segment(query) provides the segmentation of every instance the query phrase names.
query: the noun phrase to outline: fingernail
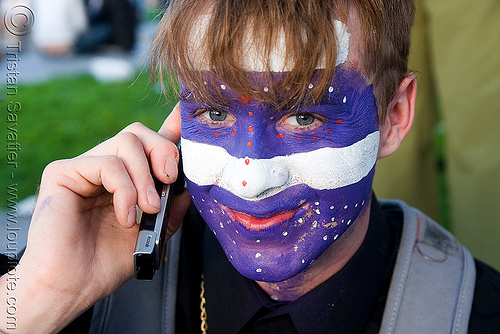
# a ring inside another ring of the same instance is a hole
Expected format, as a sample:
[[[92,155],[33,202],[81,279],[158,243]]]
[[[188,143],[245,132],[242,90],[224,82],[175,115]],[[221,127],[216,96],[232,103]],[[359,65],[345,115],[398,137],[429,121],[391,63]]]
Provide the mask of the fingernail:
[[[178,172],[177,162],[175,158],[167,158],[165,164],[165,174],[169,179],[174,180],[176,179]]]
[[[153,186],[152,186],[148,188],[147,193],[147,197],[148,203],[156,208],[160,208],[161,204],[161,202],[158,194]]]
[[[133,227],[136,223],[136,219],[137,215],[136,207],[134,204],[129,210],[127,219],[129,226]]]

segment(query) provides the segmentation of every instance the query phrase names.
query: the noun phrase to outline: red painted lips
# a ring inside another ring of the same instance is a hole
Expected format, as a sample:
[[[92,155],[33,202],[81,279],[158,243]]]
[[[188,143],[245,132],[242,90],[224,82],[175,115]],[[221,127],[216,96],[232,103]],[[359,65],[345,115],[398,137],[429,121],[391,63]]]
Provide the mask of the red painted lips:
[[[234,217],[235,220],[240,223],[247,228],[251,230],[259,230],[267,228],[273,225],[278,224],[287,220],[293,217],[298,210],[298,209],[282,213],[280,213],[269,218],[258,218],[239,212],[231,210],[226,208]]]

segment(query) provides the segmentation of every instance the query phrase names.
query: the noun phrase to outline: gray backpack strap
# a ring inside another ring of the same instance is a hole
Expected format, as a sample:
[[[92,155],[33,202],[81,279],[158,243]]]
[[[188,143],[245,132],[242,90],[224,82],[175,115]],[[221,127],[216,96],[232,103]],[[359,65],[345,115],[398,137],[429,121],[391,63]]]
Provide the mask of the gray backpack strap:
[[[446,230],[419,211],[401,202],[394,201],[380,204],[401,206],[404,216],[404,223],[400,248],[386,304],[380,333],[467,333],[468,324],[475,286],[475,263],[470,253]]]
[[[113,294],[94,305],[91,327],[89,332],[93,334],[102,333],[112,334],[123,333],[130,333],[139,334],[146,333],[171,334],[175,333],[175,317],[178,273],[179,257],[182,227],[166,244],[168,260],[156,273],[152,281],[141,281],[134,279],[129,281]]]

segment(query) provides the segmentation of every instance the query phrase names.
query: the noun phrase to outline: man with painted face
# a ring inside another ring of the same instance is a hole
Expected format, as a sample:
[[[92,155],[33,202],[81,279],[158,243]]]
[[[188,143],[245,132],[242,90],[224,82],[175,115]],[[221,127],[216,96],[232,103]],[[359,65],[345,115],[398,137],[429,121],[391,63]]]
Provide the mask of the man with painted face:
[[[406,68],[413,11],[412,1],[173,1],[159,26],[153,46],[153,67],[166,70],[178,78],[180,102],[157,133],[137,123],[77,158],[53,163],[45,169],[27,247],[19,265],[2,277],[6,288],[15,276],[17,332],[55,332],[65,327],[98,333],[196,333],[208,329],[212,333],[405,333],[490,332],[500,324],[500,275],[476,260],[449,234],[423,214],[401,202],[378,203],[371,190],[376,160],[394,153],[410,129],[413,118],[417,80]],[[158,211],[160,205],[149,170],[166,184],[175,181],[180,157],[176,145],[180,138],[187,191],[173,200],[169,236],[182,226],[169,242],[168,261],[150,283],[133,280],[132,254],[137,233],[136,205],[149,214]]]

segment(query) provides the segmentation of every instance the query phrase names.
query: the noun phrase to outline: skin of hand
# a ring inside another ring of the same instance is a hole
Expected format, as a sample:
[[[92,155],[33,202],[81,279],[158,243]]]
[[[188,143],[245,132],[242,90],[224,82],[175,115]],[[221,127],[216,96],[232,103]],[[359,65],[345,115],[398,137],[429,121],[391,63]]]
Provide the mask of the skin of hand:
[[[134,275],[133,255],[138,229],[136,222],[136,205],[145,212],[152,213],[159,211],[160,199],[154,188],[150,169],[161,182],[172,183],[177,177],[177,164],[180,156],[176,145],[180,137],[180,120],[178,104],[162,126],[158,133],[139,123],[131,124],[115,136],[76,158],[54,162],[48,165],[43,173],[38,197],[28,236],[28,246],[16,270],[16,290],[10,293],[16,297],[17,320],[16,333],[46,333],[58,331],[94,303],[115,291]],[[189,195],[186,191],[173,199],[169,230],[169,237],[177,230],[190,203]],[[5,287],[7,274],[2,279]]]

